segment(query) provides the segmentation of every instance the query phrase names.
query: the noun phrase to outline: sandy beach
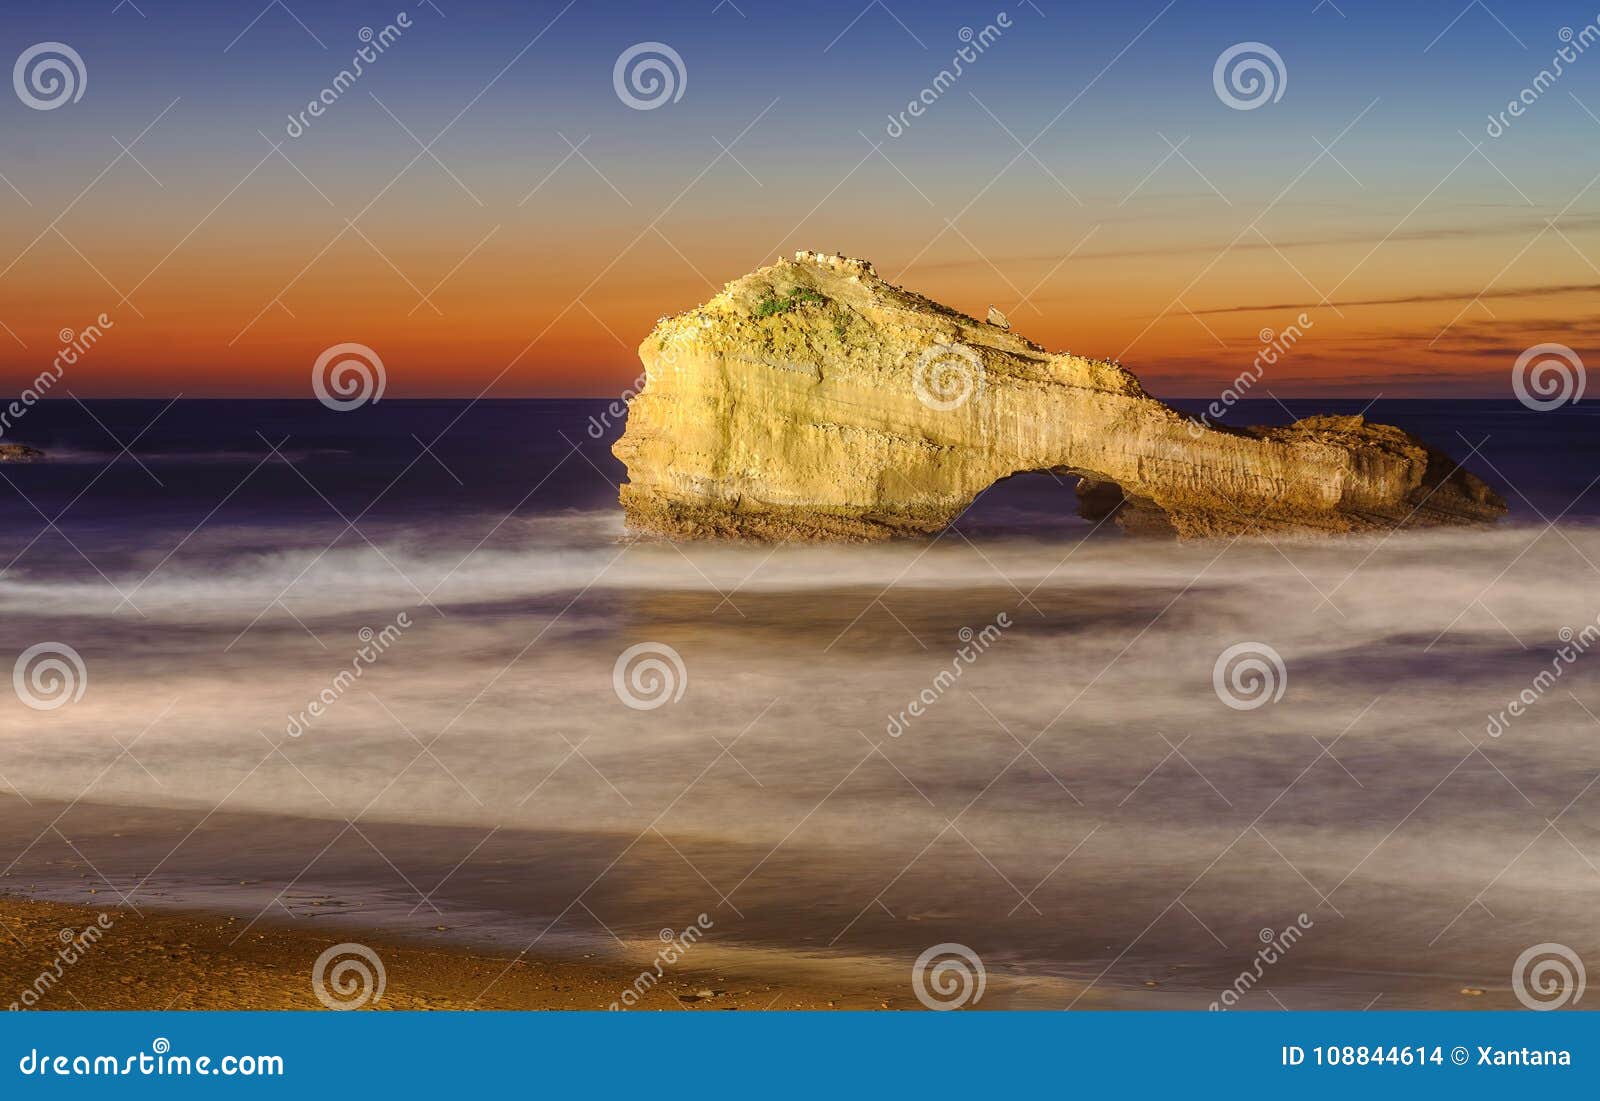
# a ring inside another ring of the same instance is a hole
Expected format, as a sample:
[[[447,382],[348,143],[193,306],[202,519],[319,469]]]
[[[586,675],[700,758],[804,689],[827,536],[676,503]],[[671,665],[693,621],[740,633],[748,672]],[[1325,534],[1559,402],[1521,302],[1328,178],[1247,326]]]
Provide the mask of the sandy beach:
[[[338,940],[326,931],[259,924],[240,937],[241,918],[205,913],[107,910],[3,897],[0,901],[0,978],[7,1008],[50,1010],[321,1010],[312,978],[319,956]],[[903,989],[851,989],[795,978],[768,981],[690,966],[673,968],[644,988],[640,969],[619,962],[494,954],[361,935],[351,937],[373,950],[384,964],[383,991],[357,1008],[404,1010],[606,1010],[627,991],[635,991],[632,1010],[775,1010],[919,1008]]]

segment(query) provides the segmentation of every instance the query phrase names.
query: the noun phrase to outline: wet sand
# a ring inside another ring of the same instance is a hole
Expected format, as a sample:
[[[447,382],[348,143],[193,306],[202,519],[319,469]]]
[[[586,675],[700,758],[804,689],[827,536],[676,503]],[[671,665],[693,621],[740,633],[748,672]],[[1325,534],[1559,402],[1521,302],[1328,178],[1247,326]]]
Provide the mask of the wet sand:
[[[19,855],[0,876],[0,919],[19,936],[0,936],[0,965],[14,1001],[54,959],[62,929],[82,931],[102,912],[112,924],[38,1007],[175,1008],[317,1008],[310,977],[319,954],[350,941],[375,949],[387,970],[387,1008],[601,1009],[617,1002],[630,1008],[917,1009],[912,960],[924,948],[961,939],[993,897],[946,882],[923,888],[941,893],[946,912],[918,910],[915,894],[894,895],[857,915],[855,897],[818,893],[818,881],[860,877],[841,853],[812,850],[754,897],[717,902],[707,898],[707,886],[665,841],[639,841],[605,880],[593,874],[629,850],[626,838],[505,830],[490,837],[438,827],[338,823],[244,814],[1,800],[0,846]],[[1040,890],[1041,914],[1016,911],[999,934],[977,942],[987,973],[978,1009],[1207,1009],[1253,970],[1267,924],[1200,922],[1223,908],[1220,894],[1193,895],[1192,913],[1164,901],[1128,870],[1125,850],[1091,877],[1075,876],[1071,894]],[[1517,1008],[1507,964],[1521,946],[1487,941],[1477,920],[1464,949],[1419,956],[1385,950],[1370,923],[1320,910],[1302,916],[1294,942],[1226,998],[1229,1009]],[[1280,885],[1230,873],[1225,890],[1249,907],[1292,903]],[[1137,909],[1162,915],[1138,950],[1119,955],[1118,922]],[[713,849],[700,843],[694,858],[713,875],[760,858],[749,852]],[[664,937],[702,922],[704,935],[655,972]],[[836,925],[871,935],[827,943]]]
[[[48,1010],[321,1010],[312,979],[319,955],[341,941],[326,931],[260,923],[240,936],[244,921],[231,915],[98,909],[0,897],[0,989],[8,1006]],[[611,961],[491,954],[364,935],[352,937],[375,952],[385,971],[382,994],[354,1008],[405,1010],[605,1010],[636,984],[641,968]],[[766,980],[693,966],[688,960],[636,995],[633,1011],[873,1009],[919,1008],[903,989],[847,989],[798,976]],[[351,1000],[363,1000],[360,984],[350,988]],[[99,931],[85,940],[84,929]]]

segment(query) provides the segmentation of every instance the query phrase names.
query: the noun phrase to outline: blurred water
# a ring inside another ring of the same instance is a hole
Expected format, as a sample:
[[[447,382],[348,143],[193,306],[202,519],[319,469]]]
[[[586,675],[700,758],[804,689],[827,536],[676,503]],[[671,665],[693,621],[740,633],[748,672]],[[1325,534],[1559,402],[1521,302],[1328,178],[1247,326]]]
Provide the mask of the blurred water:
[[[1503,490],[1514,517],[1496,531],[1182,545],[1119,539],[1072,517],[1073,490],[1043,475],[1004,482],[939,541],[876,547],[786,548],[628,543],[613,502],[620,469],[588,427],[604,402],[388,403],[341,415],[311,403],[177,403],[113,464],[162,404],[41,405],[12,437],[48,449],[53,462],[4,468],[0,601],[12,650],[58,640],[82,655],[88,683],[83,699],[46,712],[0,698],[0,866],[5,890],[105,903],[205,905],[272,920],[328,918],[538,949],[645,941],[711,913],[719,947],[902,962],[945,940],[971,945],[996,975],[1019,978],[1006,1004],[1207,1005],[1254,961],[1262,930],[1312,925],[1241,1006],[1462,1005],[1461,987],[1488,990],[1474,1005],[1508,1004],[1511,963],[1527,945],[1554,940],[1599,959],[1600,654],[1578,656],[1490,738],[1490,719],[1550,667],[1563,635],[1600,617],[1600,531],[1595,530],[1600,451],[1586,412],[1533,413],[1501,403],[1381,403],[1368,414],[1419,433]],[[1280,655],[1282,696],[1248,710],[1227,706],[1212,681],[1218,655],[1244,642]],[[661,707],[630,708],[613,674],[619,655],[636,644],[677,655]],[[371,665],[356,662],[363,627],[378,631],[404,617]],[[1273,402],[1244,404],[1237,419],[1260,424],[1289,417]],[[957,657],[965,636],[1003,618],[969,663]]]

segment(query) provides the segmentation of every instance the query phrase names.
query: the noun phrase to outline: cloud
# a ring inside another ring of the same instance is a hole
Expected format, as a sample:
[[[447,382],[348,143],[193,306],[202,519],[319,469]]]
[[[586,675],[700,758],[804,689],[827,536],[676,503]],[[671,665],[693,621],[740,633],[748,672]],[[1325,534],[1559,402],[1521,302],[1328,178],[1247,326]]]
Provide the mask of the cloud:
[[[1454,291],[1337,301],[1325,304],[1335,308],[1433,303],[1494,299],[1534,299],[1600,291],[1600,284],[1563,284],[1490,290],[1480,292]],[[1270,304],[1250,304],[1191,311],[1197,315],[1207,315],[1275,311],[1299,311],[1321,307],[1324,303],[1310,302],[1287,302]]]
[[[1230,251],[1278,251],[1325,247],[1373,245],[1386,242],[1418,242],[1460,240],[1529,235],[1548,228],[1548,220],[1530,218],[1513,220],[1491,225],[1479,223],[1467,225],[1429,227],[1384,233],[1362,232],[1285,240],[1272,240],[1263,235],[1253,235],[1230,246],[1216,242],[1162,245],[1131,248],[1104,248],[1073,254],[1072,262],[1088,260],[1106,261],[1197,254],[1214,255],[1226,248]],[[978,267],[1052,264],[1060,262],[1065,252],[961,259],[916,264],[916,269],[923,272]],[[1561,231],[1568,234],[1600,229],[1600,215],[1569,215],[1561,220]]]

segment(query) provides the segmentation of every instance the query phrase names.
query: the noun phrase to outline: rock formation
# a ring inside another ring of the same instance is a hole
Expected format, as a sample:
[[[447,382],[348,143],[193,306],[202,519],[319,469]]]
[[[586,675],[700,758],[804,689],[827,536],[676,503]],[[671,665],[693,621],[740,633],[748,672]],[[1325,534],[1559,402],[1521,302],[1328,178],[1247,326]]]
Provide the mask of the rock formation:
[[[43,458],[45,454],[37,449],[26,445],[5,443],[0,443],[0,462],[32,462]]]
[[[883,281],[867,261],[804,252],[734,281],[703,306],[660,321],[640,348],[646,385],[630,400],[626,431],[613,450],[629,469],[620,496],[630,527],[671,536],[770,539],[873,539],[943,530],[987,487],[1013,474],[1040,470],[1079,477],[1080,509],[1092,518],[1115,514],[1124,527],[1196,537],[1299,530],[1342,532],[1421,525],[1491,522],[1506,510],[1498,494],[1442,454],[1400,430],[1355,417],[1316,416],[1279,428],[1222,429],[1203,425],[1147,395],[1135,377],[1118,363],[1045,350],[1012,331],[974,319]]]

